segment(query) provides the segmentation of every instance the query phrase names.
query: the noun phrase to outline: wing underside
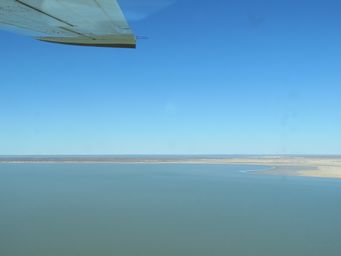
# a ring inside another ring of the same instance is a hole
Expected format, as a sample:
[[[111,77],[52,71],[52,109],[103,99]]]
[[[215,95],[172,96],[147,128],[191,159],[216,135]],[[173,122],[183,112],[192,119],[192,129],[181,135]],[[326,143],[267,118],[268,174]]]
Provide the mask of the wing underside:
[[[135,48],[136,44],[136,40],[116,0],[0,0],[0,26],[11,29],[19,30],[30,34],[39,40],[57,43],[90,46],[116,47],[127,48]]]

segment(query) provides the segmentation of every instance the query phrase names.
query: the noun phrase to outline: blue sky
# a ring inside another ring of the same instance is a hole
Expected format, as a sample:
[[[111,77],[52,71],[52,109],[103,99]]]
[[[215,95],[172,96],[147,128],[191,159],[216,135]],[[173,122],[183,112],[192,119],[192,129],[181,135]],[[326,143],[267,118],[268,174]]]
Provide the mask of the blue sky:
[[[340,70],[341,50],[341,3],[337,1],[277,1],[225,0],[199,1],[188,0],[178,1],[144,0],[140,6],[133,6],[133,0],[122,0],[122,8],[128,13],[133,30],[137,35],[148,36],[149,40],[139,40],[137,49],[107,49],[74,47],[37,42],[27,37],[0,31],[1,62],[0,103],[0,154],[240,154],[341,154],[341,74]]]

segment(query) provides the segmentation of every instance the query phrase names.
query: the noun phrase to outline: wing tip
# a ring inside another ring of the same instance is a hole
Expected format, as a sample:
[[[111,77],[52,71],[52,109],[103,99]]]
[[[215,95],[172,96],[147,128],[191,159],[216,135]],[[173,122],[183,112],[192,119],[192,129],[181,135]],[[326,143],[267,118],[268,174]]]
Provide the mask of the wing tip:
[[[91,47],[113,48],[119,48],[136,49],[136,41],[130,42],[102,42],[94,40],[95,41],[89,42],[73,41],[69,41],[64,38],[54,38],[44,37],[40,37],[35,39],[37,39],[37,40],[50,43],[60,44],[76,46]]]

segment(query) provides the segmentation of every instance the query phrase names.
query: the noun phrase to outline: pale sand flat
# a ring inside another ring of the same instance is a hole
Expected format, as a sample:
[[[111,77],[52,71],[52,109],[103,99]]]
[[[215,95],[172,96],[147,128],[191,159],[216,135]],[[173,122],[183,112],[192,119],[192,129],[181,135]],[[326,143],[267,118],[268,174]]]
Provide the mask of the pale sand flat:
[[[130,158],[110,156],[94,157],[60,157],[56,156],[47,158],[37,157],[29,157],[23,158],[19,157],[13,158],[8,158],[4,157],[0,158],[0,163],[73,163],[84,163],[88,164],[95,163],[123,163],[130,164],[134,163],[139,164],[242,164],[264,166],[273,167],[264,171],[257,171],[253,173],[277,175],[299,176],[341,179],[341,156],[265,156],[221,157],[213,158],[203,156],[199,158],[190,156],[186,157],[178,157],[168,158],[170,157],[156,158],[152,157]]]
[[[315,177],[326,178],[337,178],[341,179],[341,167],[339,166],[320,166],[315,170],[308,170],[300,171],[299,174],[301,176]]]

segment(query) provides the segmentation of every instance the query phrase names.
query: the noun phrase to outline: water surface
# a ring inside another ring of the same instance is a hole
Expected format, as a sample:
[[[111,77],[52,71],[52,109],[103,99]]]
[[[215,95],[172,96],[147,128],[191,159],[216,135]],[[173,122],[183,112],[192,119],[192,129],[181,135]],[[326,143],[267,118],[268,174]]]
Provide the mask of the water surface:
[[[94,256],[118,255],[122,256],[191,255],[199,256],[216,255],[270,256],[341,255],[341,182],[336,180],[258,175],[244,172],[262,167],[233,165],[125,164],[0,164],[0,255],[9,256]]]

